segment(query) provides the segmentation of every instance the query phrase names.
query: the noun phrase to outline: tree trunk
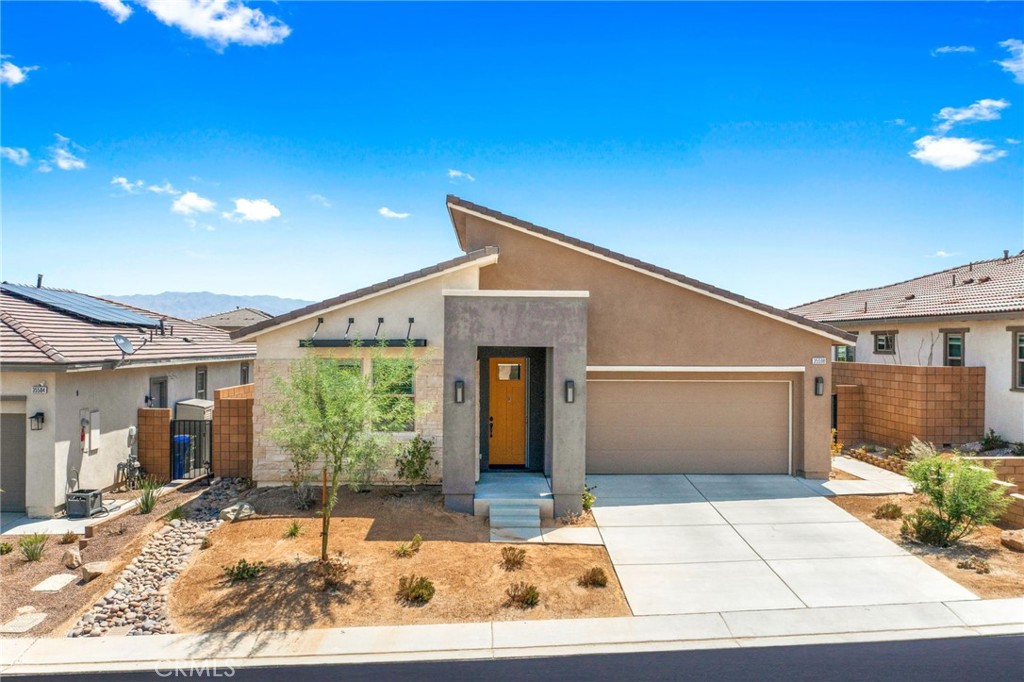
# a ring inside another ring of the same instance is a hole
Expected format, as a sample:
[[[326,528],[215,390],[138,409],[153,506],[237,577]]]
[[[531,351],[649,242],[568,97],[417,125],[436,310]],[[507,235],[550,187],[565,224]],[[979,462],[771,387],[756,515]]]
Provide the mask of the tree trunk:
[[[328,540],[329,534],[330,512],[328,508],[327,466],[325,464],[322,470],[322,522],[321,545],[321,561],[326,562],[328,559]]]

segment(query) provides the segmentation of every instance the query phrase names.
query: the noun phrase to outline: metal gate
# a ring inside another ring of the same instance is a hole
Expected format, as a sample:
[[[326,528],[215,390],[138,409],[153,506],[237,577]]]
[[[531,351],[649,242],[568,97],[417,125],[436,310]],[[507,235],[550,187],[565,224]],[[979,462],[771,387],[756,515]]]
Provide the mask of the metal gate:
[[[210,474],[212,447],[212,421],[204,420],[171,420],[170,425],[170,471],[172,480],[195,478]]]

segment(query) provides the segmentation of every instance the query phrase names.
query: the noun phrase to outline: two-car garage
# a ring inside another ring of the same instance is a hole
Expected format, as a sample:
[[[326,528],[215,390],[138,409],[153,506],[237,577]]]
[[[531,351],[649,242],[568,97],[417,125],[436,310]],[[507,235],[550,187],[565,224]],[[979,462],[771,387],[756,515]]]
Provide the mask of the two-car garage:
[[[595,474],[615,473],[730,474],[791,474],[792,442],[792,380],[780,377],[750,379],[728,378],[687,378],[668,374],[656,377],[618,373],[614,375],[592,374],[587,383],[587,472]]]

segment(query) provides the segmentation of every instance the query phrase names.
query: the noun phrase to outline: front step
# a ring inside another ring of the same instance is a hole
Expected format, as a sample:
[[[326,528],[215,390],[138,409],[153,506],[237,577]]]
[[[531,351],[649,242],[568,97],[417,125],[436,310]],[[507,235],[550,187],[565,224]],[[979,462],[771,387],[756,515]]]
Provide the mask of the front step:
[[[491,504],[489,510],[489,520],[491,529],[525,528],[540,529],[540,509],[538,505],[518,503],[519,504]]]

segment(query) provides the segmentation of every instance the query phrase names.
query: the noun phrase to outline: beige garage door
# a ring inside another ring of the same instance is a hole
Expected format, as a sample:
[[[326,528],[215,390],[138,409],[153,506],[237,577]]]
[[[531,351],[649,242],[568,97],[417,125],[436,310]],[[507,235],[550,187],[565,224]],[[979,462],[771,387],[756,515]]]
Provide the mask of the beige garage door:
[[[789,473],[789,386],[787,382],[633,381],[608,381],[592,380],[587,383],[587,473]]]

